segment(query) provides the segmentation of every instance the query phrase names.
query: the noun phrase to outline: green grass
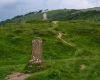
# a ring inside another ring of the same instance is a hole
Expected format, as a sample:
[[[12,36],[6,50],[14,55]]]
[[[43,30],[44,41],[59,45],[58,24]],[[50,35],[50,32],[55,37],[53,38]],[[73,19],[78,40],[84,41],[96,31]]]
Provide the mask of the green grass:
[[[63,39],[66,40],[66,41],[76,45],[76,47],[80,49],[81,48],[88,50],[96,54],[100,54],[99,47],[100,49],[100,23],[83,21],[66,21],[64,22],[59,22],[59,27],[55,28],[55,30],[60,31],[63,33]],[[61,26],[63,27],[60,27]]]
[[[20,24],[13,23],[7,24],[5,25],[0,27],[0,80],[4,80],[7,75],[13,73],[11,72],[17,71],[27,73],[32,73],[34,74],[25,80],[29,80],[74,80],[82,80],[80,79],[87,80],[99,80],[100,78],[100,69],[99,71],[100,65],[100,59],[99,61],[100,55],[100,23],[83,21],[69,21],[59,22],[56,24],[51,23],[53,22],[37,21],[32,20],[25,23],[18,23]],[[29,65],[29,60],[33,58],[31,58],[32,44],[32,40],[36,37],[40,37],[43,41],[43,61],[45,61],[45,63],[41,64],[37,64],[31,65],[34,67],[28,67]],[[57,36],[60,31],[62,34],[62,38],[68,42],[75,45],[76,46],[71,46],[65,43],[60,39]],[[84,69],[80,69],[82,68],[81,65],[84,65],[85,67]]]
[[[33,75],[26,79],[24,80],[34,80],[32,79],[37,80],[67,80],[65,79],[70,80],[82,80],[80,79],[87,80],[99,80],[100,78],[100,72],[99,67],[100,69],[100,63],[98,62],[100,57],[90,57],[92,58],[88,57],[84,57],[86,58],[74,58],[62,60],[56,60],[46,61],[45,66],[44,65],[43,63],[41,66],[37,65],[39,66],[33,65],[33,66],[31,70],[27,69],[28,71],[32,71],[32,69],[33,71],[34,73]],[[81,66],[84,65],[85,67],[83,70]],[[46,69],[44,69],[41,67],[46,67]],[[38,71],[38,72],[36,71],[37,69]],[[50,64],[49,66],[47,65]],[[34,70],[33,69],[34,69],[36,70]]]

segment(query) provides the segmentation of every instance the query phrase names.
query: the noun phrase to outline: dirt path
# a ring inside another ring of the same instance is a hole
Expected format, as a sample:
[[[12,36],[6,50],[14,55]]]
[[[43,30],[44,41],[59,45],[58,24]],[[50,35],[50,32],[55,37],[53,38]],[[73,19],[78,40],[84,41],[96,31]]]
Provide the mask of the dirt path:
[[[54,25],[55,24],[59,21],[53,21]]]
[[[59,31],[58,38],[59,38],[64,42],[67,44],[71,46],[75,46],[69,43],[60,37],[62,37],[62,35]]]
[[[60,39],[67,44],[71,46],[75,46],[73,45],[70,43],[69,43],[63,39],[62,40],[62,35],[59,31],[58,38]],[[52,29],[54,33],[56,31],[54,30],[53,29],[57,27],[58,25],[56,23],[59,21],[52,21],[53,24],[54,22],[54,24],[53,28],[50,28],[51,31]]]
[[[52,21],[53,25],[54,26],[47,29],[51,31],[55,33],[57,32],[54,30],[58,25],[57,24],[57,22],[59,21]]]
[[[31,74],[27,74],[16,72],[12,73],[14,74],[8,75],[7,76],[5,79],[8,80],[23,80],[28,77],[32,75]]]

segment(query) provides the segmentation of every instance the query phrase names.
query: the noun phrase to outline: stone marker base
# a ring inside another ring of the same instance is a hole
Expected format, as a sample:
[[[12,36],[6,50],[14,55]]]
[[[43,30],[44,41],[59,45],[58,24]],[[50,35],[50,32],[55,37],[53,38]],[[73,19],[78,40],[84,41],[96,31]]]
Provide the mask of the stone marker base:
[[[49,22],[51,20],[47,19],[41,19],[44,21],[48,21]]]
[[[29,64],[40,63],[40,64],[45,63],[45,61],[41,61],[31,60],[30,59]]]

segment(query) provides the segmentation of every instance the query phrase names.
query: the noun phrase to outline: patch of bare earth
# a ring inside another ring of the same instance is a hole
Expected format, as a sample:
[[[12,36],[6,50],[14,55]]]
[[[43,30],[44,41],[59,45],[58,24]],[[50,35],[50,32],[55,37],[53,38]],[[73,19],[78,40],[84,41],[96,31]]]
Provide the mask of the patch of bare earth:
[[[32,75],[31,74],[27,74],[16,72],[12,73],[14,74],[8,75],[7,76],[5,79],[8,80],[23,80],[28,77]]]
[[[91,69],[89,67],[84,65],[83,63],[81,66],[80,64],[80,69],[83,70],[87,68],[87,69]]]
[[[61,40],[62,34],[60,32],[58,35],[58,39],[59,37]]]
[[[54,25],[55,24],[59,21],[53,21]]]

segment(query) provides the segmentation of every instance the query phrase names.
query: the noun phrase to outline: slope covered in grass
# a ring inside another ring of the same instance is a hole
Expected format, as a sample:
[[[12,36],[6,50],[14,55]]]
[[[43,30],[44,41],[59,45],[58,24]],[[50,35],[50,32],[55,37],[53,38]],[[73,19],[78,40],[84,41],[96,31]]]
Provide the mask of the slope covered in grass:
[[[92,11],[88,11],[84,12],[80,11],[72,10],[67,13],[64,13],[64,12],[56,14],[50,17],[51,19],[57,21],[57,20],[60,21],[75,20],[84,20],[89,21],[100,22],[100,11],[95,11],[97,10]]]
[[[27,70],[31,71],[33,69],[35,68],[34,72],[35,71],[33,75],[26,79],[24,80],[82,80],[80,79],[87,80],[99,80],[100,78],[100,69],[99,71],[100,65],[100,59],[99,59],[100,57],[96,57],[88,58],[90,57],[86,57],[84,58],[78,58],[74,59],[76,58],[72,59],[72,58],[70,59],[54,61],[47,61],[48,64],[41,64],[43,65],[41,66],[46,67],[43,71],[43,68],[42,67],[38,69],[37,67],[40,65],[38,65],[34,67],[30,70],[28,68]],[[36,71],[37,69],[38,71],[38,72]],[[49,64],[50,64],[51,65],[47,65]]]
[[[99,47],[100,49],[100,23],[93,22],[81,21],[67,21],[65,22],[59,22],[59,27],[58,27],[54,30],[61,31],[63,34],[63,39],[67,41],[68,42],[75,44],[77,48],[78,46],[79,50],[80,48],[84,48],[83,49],[91,51],[93,54],[100,54]]]
[[[0,44],[0,72],[2,72],[0,77],[2,79],[7,75],[5,74],[9,73],[15,69],[15,70],[19,68],[15,68],[17,67],[21,67],[20,68],[24,66],[24,64],[28,63],[31,58],[30,55],[31,57],[31,49],[32,43],[31,45],[32,39],[34,39],[36,37],[41,37],[43,41],[43,58],[44,60],[57,59],[61,59],[66,58],[72,55],[73,53],[76,49],[70,46],[65,44],[56,37],[56,33],[54,33],[48,29],[53,27],[53,23],[51,22],[35,21],[35,23],[19,23],[21,24],[11,23],[4,26],[0,27],[0,41],[1,39]],[[70,55],[68,56],[64,56],[67,55],[70,53]]]
[[[99,59],[100,57],[100,23],[83,21],[69,21],[59,22],[55,24],[51,22],[49,22],[38,20],[30,20],[32,21],[28,21],[25,23],[18,23],[20,24],[13,23],[7,24],[3,26],[0,27],[0,79],[3,80],[4,80],[6,76],[12,72],[13,72],[17,71],[26,73],[30,73],[34,74],[32,75],[28,78],[25,80],[67,80],[65,79],[72,80],[78,80],[82,79],[89,80],[99,80],[100,78],[100,69],[99,71],[100,65]],[[46,62],[42,64],[35,64],[31,65],[34,67],[28,67],[30,58],[31,60],[32,41],[35,37],[39,37],[42,38],[43,42],[43,60]],[[60,39],[57,37],[59,32],[63,33],[62,34],[62,37],[63,39],[71,44],[75,45],[76,46],[71,46],[65,43]]]
[[[43,13],[36,13],[38,14],[33,14],[26,16],[25,16],[21,18],[19,18],[23,21],[34,20],[38,20],[43,19]],[[66,13],[70,11],[69,9],[60,9],[62,10],[58,9],[60,10],[54,10],[46,12],[48,16],[48,17],[52,17],[51,16],[61,12],[63,13],[64,12],[65,13],[66,11]],[[50,20],[51,20],[51,19],[50,18]]]
[[[6,21],[1,21],[0,24],[0,26],[4,25],[8,23],[18,23],[25,22],[29,20],[39,20],[43,19],[43,14],[44,12],[40,12],[42,13],[37,13],[26,15],[20,15],[13,17],[15,18],[9,19],[4,20]],[[48,18],[50,18],[51,21],[51,18],[50,17],[53,15],[60,13],[60,12],[68,14],[66,13],[70,11],[70,9],[58,9],[60,10],[55,10],[47,11],[46,13],[48,14]]]

